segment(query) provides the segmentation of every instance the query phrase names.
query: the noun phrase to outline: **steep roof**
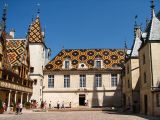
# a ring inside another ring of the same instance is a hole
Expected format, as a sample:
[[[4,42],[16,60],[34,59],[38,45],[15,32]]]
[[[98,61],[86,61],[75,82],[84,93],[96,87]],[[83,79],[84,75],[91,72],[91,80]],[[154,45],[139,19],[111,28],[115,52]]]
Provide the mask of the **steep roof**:
[[[97,58],[101,58],[103,60],[103,64],[104,68],[102,69],[110,69],[117,66],[122,65],[120,64],[124,63],[124,50],[122,49],[64,49],[60,52],[59,52],[57,56],[56,56],[45,66],[45,70],[55,71],[58,70],[64,70],[62,69],[63,61],[67,58],[71,59],[72,69],[77,69],[79,64],[82,63],[84,63],[87,67],[89,69],[94,67],[94,60]]]
[[[146,29],[147,35],[147,39],[145,40],[160,40],[160,21],[155,14],[154,9],[152,12],[152,18]]]
[[[41,29],[40,20],[40,18],[38,17],[36,17],[35,22],[34,20],[29,29],[28,40],[30,43],[42,43],[43,41],[43,37]]]
[[[7,40],[7,44],[6,42],[7,48],[7,55],[9,63],[13,66],[19,66],[22,62],[23,56],[26,50],[26,40]]]

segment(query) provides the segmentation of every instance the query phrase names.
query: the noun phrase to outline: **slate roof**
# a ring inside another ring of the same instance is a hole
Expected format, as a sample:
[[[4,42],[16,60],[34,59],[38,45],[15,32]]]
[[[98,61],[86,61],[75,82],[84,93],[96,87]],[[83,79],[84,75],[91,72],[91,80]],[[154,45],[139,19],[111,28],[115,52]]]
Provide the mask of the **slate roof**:
[[[57,55],[45,66],[45,70],[54,71],[61,70],[65,70],[63,69],[62,69],[63,63],[67,57],[68,58],[71,60],[72,68],[73,69],[78,69],[78,65],[81,63],[83,63],[88,67],[86,68],[90,69],[94,67],[94,60],[97,58],[101,58],[103,60],[103,64],[104,68],[102,69],[107,69],[112,68],[116,66],[119,66],[124,63],[124,50],[122,49],[64,49],[57,54],[59,55]]]
[[[159,16],[160,15],[156,16],[154,11],[153,9],[152,13],[153,11],[152,15],[153,13],[152,18],[146,29],[147,35],[147,40],[160,40],[160,22],[159,18],[158,20]]]
[[[40,20],[40,19],[38,16],[35,20],[35,22],[34,20],[29,29],[28,40],[30,43],[42,43],[43,41],[43,37],[41,29]]]

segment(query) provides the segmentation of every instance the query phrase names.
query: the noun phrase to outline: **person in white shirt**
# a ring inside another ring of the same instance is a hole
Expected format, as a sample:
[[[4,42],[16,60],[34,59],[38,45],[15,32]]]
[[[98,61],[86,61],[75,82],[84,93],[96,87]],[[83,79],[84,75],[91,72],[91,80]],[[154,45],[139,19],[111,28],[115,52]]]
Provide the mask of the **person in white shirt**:
[[[19,105],[20,110],[20,114],[22,114],[22,110],[23,106],[21,102]]]

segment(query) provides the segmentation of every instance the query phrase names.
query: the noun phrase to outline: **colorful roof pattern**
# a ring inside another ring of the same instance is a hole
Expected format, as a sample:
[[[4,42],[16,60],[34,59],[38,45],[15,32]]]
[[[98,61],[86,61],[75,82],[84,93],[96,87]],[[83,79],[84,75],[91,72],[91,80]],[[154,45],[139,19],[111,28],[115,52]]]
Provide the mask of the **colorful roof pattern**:
[[[10,70],[11,68],[11,64],[10,66],[9,61],[7,56],[6,43],[6,37],[7,33],[4,31],[3,31],[0,37],[0,41],[2,46],[1,45],[2,49],[3,61],[3,65],[2,65],[4,69],[6,69]]]
[[[13,66],[18,66],[22,63],[22,59],[26,50],[26,40],[8,40],[6,44],[7,46],[7,55],[9,63]]]
[[[35,22],[34,20],[29,29],[28,39],[30,43],[42,43],[43,41],[43,37],[41,29],[40,20],[38,16],[35,20]]]
[[[107,69],[112,68],[116,66],[119,66],[124,63],[124,50],[122,49],[64,49],[56,56],[45,66],[45,70],[49,70],[54,71],[58,70],[62,70],[63,63],[67,57],[68,58],[71,60],[72,68],[73,69],[78,69],[78,65],[81,63],[84,63],[87,67],[89,69],[94,68],[94,60],[97,58],[101,58],[99,59],[103,60],[103,64],[104,68],[102,69]]]

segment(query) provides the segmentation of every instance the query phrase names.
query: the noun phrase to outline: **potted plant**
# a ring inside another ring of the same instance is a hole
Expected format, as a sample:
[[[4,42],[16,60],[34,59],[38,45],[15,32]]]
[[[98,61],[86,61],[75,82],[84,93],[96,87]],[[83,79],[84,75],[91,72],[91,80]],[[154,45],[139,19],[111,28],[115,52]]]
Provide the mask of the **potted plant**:
[[[25,102],[25,107],[26,109],[30,109],[30,107],[31,103],[29,102]]]
[[[2,103],[1,97],[0,99],[0,114],[3,114],[4,110]]]

